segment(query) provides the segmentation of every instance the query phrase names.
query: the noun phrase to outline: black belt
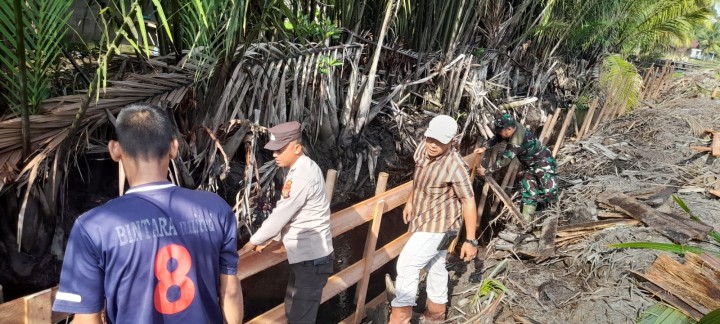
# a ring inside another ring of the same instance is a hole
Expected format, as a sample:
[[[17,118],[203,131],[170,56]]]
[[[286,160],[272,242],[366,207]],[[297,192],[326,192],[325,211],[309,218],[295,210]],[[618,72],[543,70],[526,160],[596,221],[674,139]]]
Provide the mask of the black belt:
[[[299,262],[303,265],[314,265],[312,266],[326,264],[334,260],[334,252],[331,252],[329,255],[312,260],[310,260]]]

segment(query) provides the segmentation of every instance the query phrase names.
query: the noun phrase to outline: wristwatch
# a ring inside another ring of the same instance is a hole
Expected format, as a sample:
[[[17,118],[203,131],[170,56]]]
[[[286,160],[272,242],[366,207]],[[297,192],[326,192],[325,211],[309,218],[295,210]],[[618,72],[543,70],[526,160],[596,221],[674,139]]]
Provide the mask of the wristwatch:
[[[467,239],[464,241],[470,244],[475,247],[479,247],[479,244],[477,240],[475,239],[469,240]]]

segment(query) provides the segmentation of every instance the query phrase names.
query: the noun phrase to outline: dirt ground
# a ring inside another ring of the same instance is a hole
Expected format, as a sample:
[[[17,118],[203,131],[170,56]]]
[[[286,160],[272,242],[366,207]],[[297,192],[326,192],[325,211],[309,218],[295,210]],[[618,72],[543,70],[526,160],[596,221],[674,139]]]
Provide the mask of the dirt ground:
[[[562,195],[557,206],[542,212],[542,217],[558,215],[560,225],[596,220],[602,208],[594,201],[598,194],[608,191],[633,192],[666,189],[664,195],[642,201],[662,211],[685,215],[670,196],[675,193],[704,222],[720,231],[720,199],[705,193],[703,189],[720,189],[720,162],[706,153],[699,153],[689,149],[690,145],[709,146],[709,138],[703,134],[703,129],[720,129],[720,101],[710,99],[710,92],[720,84],[714,71],[690,72],[673,80],[659,100],[647,102],[631,113],[602,125],[590,136],[581,141],[570,140],[559,152],[558,159]],[[507,287],[508,291],[494,314],[484,322],[507,323],[534,323],[635,323],[639,315],[658,300],[638,287],[632,271],[642,271],[652,263],[660,252],[649,250],[614,249],[607,246],[614,243],[644,241],[671,242],[656,230],[642,226],[599,230],[582,241],[557,249],[556,256],[539,263],[527,260],[521,261],[508,252],[494,251],[491,244],[481,265],[483,279],[503,260],[508,259],[506,268],[495,277]],[[451,272],[453,297],[447,323],[479,322],[472,300],[480,285],[469,281],[472,276],[477,277],[471,266]],[[599,143],[618,156],[612,161],[592,143]],[[713,251],[720,251],[719,246],[703,242],[690,242],[694,245]]]

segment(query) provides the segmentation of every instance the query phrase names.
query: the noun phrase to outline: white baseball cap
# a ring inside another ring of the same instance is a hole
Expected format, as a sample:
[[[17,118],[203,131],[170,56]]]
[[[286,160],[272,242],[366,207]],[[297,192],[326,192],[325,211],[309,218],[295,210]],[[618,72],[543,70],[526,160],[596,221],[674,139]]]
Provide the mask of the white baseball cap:
[[[443,144],[448,144],[453,138],[456,135],[458,126],[457,122],[451,116],[445,115],[438,115],[431,120],[427,129],[424,135],[437,140]]]

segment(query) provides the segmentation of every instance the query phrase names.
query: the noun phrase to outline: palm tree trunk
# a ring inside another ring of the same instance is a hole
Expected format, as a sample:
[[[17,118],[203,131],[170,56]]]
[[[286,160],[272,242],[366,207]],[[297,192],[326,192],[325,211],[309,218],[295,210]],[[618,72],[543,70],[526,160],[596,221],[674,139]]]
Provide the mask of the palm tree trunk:
[[[20,95],[21,99],[20,107],[22,122],[21,134],[22,138],[22,154],[24,160],[30,155],[30,127],[29,112],[27,92],[27,83],[25,53],[25,45],[24,28],[22,18],[22,5],[20,0],[14,0],[14,7],[17,32],[17,45],[16,49],[19,62]]]

